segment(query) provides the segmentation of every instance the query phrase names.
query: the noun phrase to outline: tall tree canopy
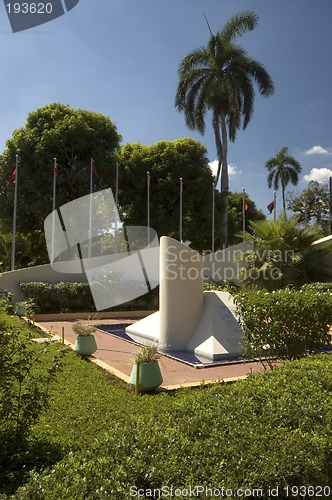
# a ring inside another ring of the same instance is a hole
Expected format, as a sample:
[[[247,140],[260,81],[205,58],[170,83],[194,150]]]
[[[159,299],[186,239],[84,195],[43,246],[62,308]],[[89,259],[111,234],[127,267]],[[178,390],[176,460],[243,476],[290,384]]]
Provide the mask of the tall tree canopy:
[[[329,228],[329,201],[330,203],[329,189],[327,184],[321,185],[316,181],[310,181],[307,188],[304,189],[301,193],[297,195],[293,192],[289,192],[287,198],[287,204],[288,208],[298,215],[298,221],[304,224],[313,223],[318,225],[324,233],[328,234]]]
[[[255,93],[253,84],[256,84],[261,95],[268,96],[274,92],[274,86],[270,76],[261,63],[251,57],[235,42],[235,38],[255,28],[258,21],[257,15],[251,11],[245,11],[234,15],[216,35],[211,34],[208,45],[197,49],[185,56],[180,65],[179,70],[175,104],[178,110],[184,112],[187,126],[204,134],[206,113],[211,112],[219,165],[216,182],[219,178],[221,169],[221,180],[223,200],[222,207],[221,230],[221,247],[227,246],[228,203],[229,180],[228,175],[228,139],[233,142],[240,127],[246,128],[251,119],[253,114]]]
[[[120,178],[119,200],[124,222],[128,225],[147,225],[147,172],[150,172],[150,226],[156,230],[159,236],[166,235],[179,239],[180,213],[180,178],[183,179],[182,203],[183,207],[183,240],[190,240],[194,249],[201,250],[211,247],[212,196],[213,176],[208,164],[205,147],[197,141],[187,138],[183,138],[173,141],[162,141],[150,146],[145,146],[138,143],[124,145],[120,148],[118,157]]]
[[[283,147],[275,156],[266,162],[265,166],[269,172],[267,180],[269,188],[273,187],[276,191],[281,186],[283,209],[284,215],[286,215],[286,209],[285,190],[290,181],[293,185],[297,185],[302,168],[299,162],[292,156],[288,154],[288,147]]]
[[[1,206],[0,221],[4,231],[11,232],[12,223],[14,188],[12,181],[12,174],[15,168],[15,156],[19,155],[18,195],[17,208],[17,231],[25,235],[30,234],[41,260],[46,258],[46,248],[43,233],[43,223],[46,216],[52,211],[53,183],[53,158],[57,159],[58,171],[57,180],[57,206],[89,193],[90,158],[94,159],[98,175],[94,178],[94,182],[99,182],[98,189],[112,185],[114,177],[115,156],[121,137],[117,132],[116,126],[108,117],[94,112],[72,108],[66,105],[55,103],[39,109],[29,114],[25,126],[14,131],[11,139],[7,140],[6,147],[1,159],[0,168],[0,200]]]

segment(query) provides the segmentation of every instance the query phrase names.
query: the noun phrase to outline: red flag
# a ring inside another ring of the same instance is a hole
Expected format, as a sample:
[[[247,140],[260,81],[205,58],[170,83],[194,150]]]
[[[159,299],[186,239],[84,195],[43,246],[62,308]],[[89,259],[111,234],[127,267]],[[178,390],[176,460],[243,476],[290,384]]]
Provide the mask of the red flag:
[[[12,173],[11,176],[11,181],[14,186],[16,183],[16,168],[15,168]]]
[[[54,175],[56,175],[57,177],[58,173],[58,164],[56,163],[54,163],[53,167]]]
[[[267,205],[267,210],[268,208],[270,215],[274,209],[274,199],[272,202]]]
[[[248,202],[247,204],[245,201],[244,209],[245,207],[245,211],[247,211],[249,208]]]
[[[93,165],[92,172],[95,177],[96,177],[99,181],[100,177],[99,173],[94,164]]]

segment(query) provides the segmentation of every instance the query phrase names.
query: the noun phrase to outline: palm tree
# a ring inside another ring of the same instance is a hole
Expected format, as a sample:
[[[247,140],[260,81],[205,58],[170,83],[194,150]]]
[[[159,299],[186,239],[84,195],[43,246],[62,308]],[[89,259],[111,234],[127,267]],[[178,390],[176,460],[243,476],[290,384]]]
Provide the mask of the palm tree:
[[[331,243],[327,241],[319,245],[313,244],[322,237],[321,231],[316,227],[308,226],[304,228],[299,225],[296,217],[287,220],[282,213],[277,221],[272,220],[250,221],[250,233],[246,232],[242,235],[249,244],[251,248],[242,255],[241,261],[246,263],[246,266],[241,268],[240,274],[244,286],[248,288],[265,289],[271,291],[290,286],[298,288],[304,284],[317,281],[330,282],[332,278],[332,258]]]
[[[234,41],[236,37],[254,29],[258,21],[257,15],[251,11],[245,11],[235,15],[225,24],[224,28],[213,35],[210,28],[210,39],[207,46],[201,47],[188,54],[182,61],[179,68],[179,78],[175,101],[175,105],[178,110],[184,112],[186,123],[189,128],[197,130],[203,135],[205,131],[205,118],[207,111],[212,112],[212,124],[215,138],[218,160],[218,170],[215,182],[217,183],[221,172],[221,181],[223,200],[221,227],[221,247],[227,247],[228,190],[229,186],[227,157],[228,153],[228,136],[230,141],[235,141],[237,131],[242,126],[245,130],[253,114],[254,100],[255,96],[253,83],[256,83],[261,96],[270,96],[274,90],[273,82],[263,65],[252,58]]]
[[[274,158],[272,158],[266,162],[265,166],[269,171],[268,178],[267,180],[269,188],[273,186],[276,191],[281,184],[283,209],[284,215],[286,215],[285,189],[290,181],[293,185],[297,185],[302,168],[299,162],[293,157],[288,154],[288,147],[283,147]]]

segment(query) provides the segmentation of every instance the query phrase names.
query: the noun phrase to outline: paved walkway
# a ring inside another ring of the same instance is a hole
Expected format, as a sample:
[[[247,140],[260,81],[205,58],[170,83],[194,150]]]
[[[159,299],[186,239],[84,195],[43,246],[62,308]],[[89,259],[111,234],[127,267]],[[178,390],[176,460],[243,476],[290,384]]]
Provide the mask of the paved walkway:
[[[173,359],[161,354],[159,362],[163,378],[163,383],[160,389],[170,390],[182,387],[191,386],[198,386],[204,383],[211,383],[217,381],[232,381],[246,377],[250,373],[262,372],[264,369],[260,363],[254,362],[229,364],[220,366],[213,366],[201,368],[194,367],[182,362]],[[128,382],[135,353],[139,350],[139,346],[135,344],[98,330],[95,335],[98,348],[90,360],[108,371],[124,381]],[[50,332],[60,339],[62,338],[62,330],[63,328],[65,343],[71,347],[75,343],[76,335],[72,330],[73,321],[37,321],[36,325],[40,326],[44,331]],[[127,323],[128,319],[118,318],[117,320],[111,319],[104,319],[96,321],[100,324]]]

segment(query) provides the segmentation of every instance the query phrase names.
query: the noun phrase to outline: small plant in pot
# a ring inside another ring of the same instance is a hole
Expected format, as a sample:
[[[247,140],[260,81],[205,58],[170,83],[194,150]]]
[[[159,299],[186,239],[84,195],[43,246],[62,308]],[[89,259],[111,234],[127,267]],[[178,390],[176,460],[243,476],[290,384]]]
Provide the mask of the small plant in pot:
[[[26,316],[30,318],[34,315],[35,309],[35,305],[32,299],[27,299],[29,300],[16,302],[14,308],[14,313],[19,316]]]
[[[136,394],[153,390],[160,386],[163,380],[158,361],[159,357],[158,346],[155,342],[147,345],[143,345],[140,350],[136,355],[133,364],[129,383],[135,387]]]
[[[77,334],[77,338],[73,350],[82,356],[88,356],[92,354],[97,350],[97,346],[95,338],[93,334],[95,333],[97,329],[95,325],[90,320],[86,321],[78,321],[72,326],[72,330]]]

